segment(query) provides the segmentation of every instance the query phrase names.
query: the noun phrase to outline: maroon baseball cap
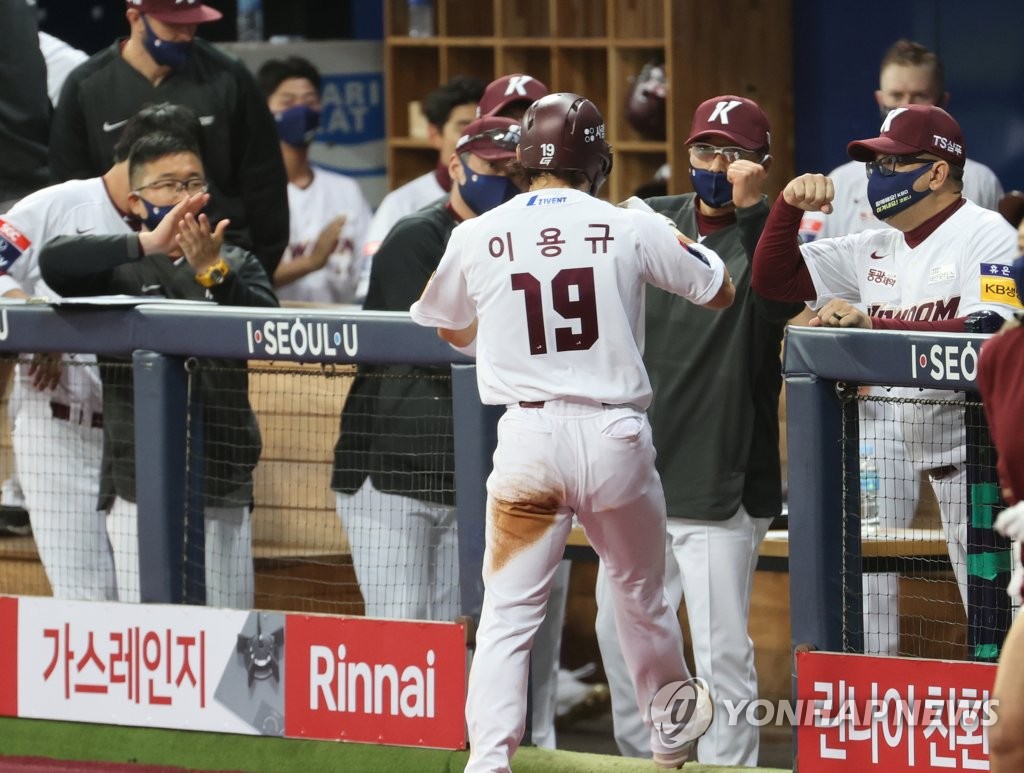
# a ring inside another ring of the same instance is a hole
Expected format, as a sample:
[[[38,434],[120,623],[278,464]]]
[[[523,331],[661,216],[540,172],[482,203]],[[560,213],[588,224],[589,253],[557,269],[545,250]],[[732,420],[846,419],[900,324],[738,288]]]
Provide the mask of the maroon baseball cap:
[[[911,155],[922,152],[932,154],[958,167],[963,167],[966,160],[966,147],[959,124],[944,109],[931,105],[912,104],[895,108],[888,113],[881,127],[879,137],[851,142],[847,146],[848,155],[853,159],[864,162],[873,161],[877,154],[892,155]]]
[[[757,103],[749,99],[733,95],[723,95],[706,100],[697,107],[692,120],[690,135],[685,144],[690,144],[716,136],[723,136],[743,149],[753,151],[770,147],[770,129],[767,116]]]
[[[488,84],[478,104],[477,117],[494,116],[513,105],[520,106],[523,112],[535,101],[548,94],[549,90],[545,84],[529,75],[518,73],[514,73],[497,79]]]
[[[489,161],[514,159],[521,135],[519,122],[515,120],[496,116],[491,116],[477,119],[466,126],[456,144],[455,152],[459,154],[469,152]]]
[[[215,21],[222,18],[222,12],[205,5],[199,0],[126,0],[127,8],[137,10],[141,13],[152,17],[162,22],[170,24],[197,24]]]

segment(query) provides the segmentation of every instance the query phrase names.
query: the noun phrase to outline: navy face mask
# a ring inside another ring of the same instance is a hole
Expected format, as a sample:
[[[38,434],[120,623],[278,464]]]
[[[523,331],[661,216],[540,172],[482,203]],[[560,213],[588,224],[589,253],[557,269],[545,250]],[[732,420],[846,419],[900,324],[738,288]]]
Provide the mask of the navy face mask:
[[[709,206],[715,208],[721,208],[727,205],[732,201],[733,193],[733,185],[728,181],[726,173],[690,168],[691,183],[698,197]]]
[[[876,171],[867,179],[867,196],[873,212],[878,219],[885,220],[898,214],[927,196],[932,192],[929,187],[922,191],[917,191],[913,187],[916,180],[931,169],[933,163],[928,163],[919,170],[911,170],[886,176]]]
[[[187,61],[192,45],[192,41],[182,42],[169,41],[159,38],[153,31],[144,14],[142,18],[146,32],[144,42],[145,48],[157,64],[174,69],[180,68]]]
[[[159,225],[166,215],[177,205],[175,204],[160,206],[155,205],[145,199],[140,197],[140,199],[146,212],[146,216],[141,221],[149,231],[154,231]]]
[[[275,122],[279,139],[292,147],[301,148],[307,147],[314,139],[319,126],[320,116],[319,111],[307,105],[297,105],[275,114]]]
[[[459,186],[459,191],[464,201],[476,214],[480,215],[509,200],[522,191],[506,176],[482,174],[472,171],[464,161],[460,159],[467,180]]]

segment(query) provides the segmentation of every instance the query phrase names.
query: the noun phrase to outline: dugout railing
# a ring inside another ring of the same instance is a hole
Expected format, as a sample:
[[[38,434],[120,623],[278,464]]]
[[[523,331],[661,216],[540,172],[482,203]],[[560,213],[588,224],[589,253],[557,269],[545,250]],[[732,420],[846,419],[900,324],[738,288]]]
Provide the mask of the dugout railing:
[[[187,461],[201,456],[191,444],[201,443],[201,413],[188,394],[188,360],[198,357],[312,363],[325,366],[371,364],[452,365],[453,418],[455,427],[455,471],[462,614],[477,620],[481,606],[485,486],[495,440],[496,420],[502,409],[480,404],[473,362],[441,342],[434,330],[415,325],[405,313],[296,309],[221,308],[212,304],[126,298],[88,299],[60,304],[0,302],[0,354],[60,352],[131,356],[135,395],[136,476],[138,481],[139,529],[140,597],[147,603],[202,603],[202,596],[189,595],[189,588],[202,588],[203,551],[190,528],[190,539],[185,540],[185,523],[202,523],[201,497],[194,496],[202,473]]]
[[[979,349],[999,320],[985,318],[971,322],[976,333],[926,335],[906,332],[792,327],[787,333],[783,366],[787,407],[789,550],[792,645],[836,652],[861,652],[864,646],[857,626],[850,623],[861,618],[862,573],[860,506],[857,401],[850,398],[858,386],[875,385],[952,391],[964,397],[967,450],[967,492],[968,558],[967,659],[994,663],[1010,621],[1010,604],[1005,592],[1009,566],[1009,545],[992,530],[992,522],[1001,506],[995,474],[995,453],[988,438],[982,407],[975,391]]]

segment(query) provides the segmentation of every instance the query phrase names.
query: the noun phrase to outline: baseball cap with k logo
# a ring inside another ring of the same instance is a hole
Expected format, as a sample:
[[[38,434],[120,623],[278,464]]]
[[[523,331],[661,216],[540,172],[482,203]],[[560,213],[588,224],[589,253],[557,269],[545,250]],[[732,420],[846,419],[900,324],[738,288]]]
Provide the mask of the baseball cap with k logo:
[[[758,104],[750,99],[733,95],[723,95],[706,100],[697,107],[692,120],[690,135],[686,141],[687,145],[700,141],[706,141],[715,136],[723,137],[745,150],[754,151],[768,148],[770,144],[770,135],[768,118]]]
[[[919,153],[927,153],[938,157],[955,166],[963,167],[966,159],[966,146],[959,124],[944,110],[936,106],[912,104],[895,108],[889,112],[880,128],[880,137],[851,142],[847,147],[848,155],[858,161],[873,161],[877,154],[890,155],[911,155]]]

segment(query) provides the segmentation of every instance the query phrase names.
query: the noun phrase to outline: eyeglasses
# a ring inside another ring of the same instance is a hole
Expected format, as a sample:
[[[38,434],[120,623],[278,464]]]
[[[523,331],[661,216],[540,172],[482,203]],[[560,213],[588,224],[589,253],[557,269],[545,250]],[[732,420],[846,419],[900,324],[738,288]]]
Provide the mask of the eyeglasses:
[[[521,130],[519,125],[513,125],[506,129],[494,128],[473,135],[460,137],[455,150],[459,150],[479,140],[485,140],[494,146],[509,151],[515,151],[521,140]]]
[[[696,159],[704,163],[712,163],[716,155],[720,155],[730,164],[740,159],[757,162],[764,159],[758,152],[748,150],[738,147],[720,147],[703,143],[698,143],[690,146],[690,151]]]
[[[935,163],[938,159],[925,158],[914,155],[891,155],[879,158],[874,161],[866,162],[865,167],[866,176],[870,178],[875,172],[884,177],[889,177],[895,175],[897,166],[901,166],[919,163],[927,163],[931,164]]]
[[[209,183],[203,178],[195,177],[184,180],[177,180],[171,179],[163,180],[150,184],[141,186],[134,192],[139,196],[143,190],[151,190],[158,196],[166,200],[186,192],[190,196],[207,192]]]

